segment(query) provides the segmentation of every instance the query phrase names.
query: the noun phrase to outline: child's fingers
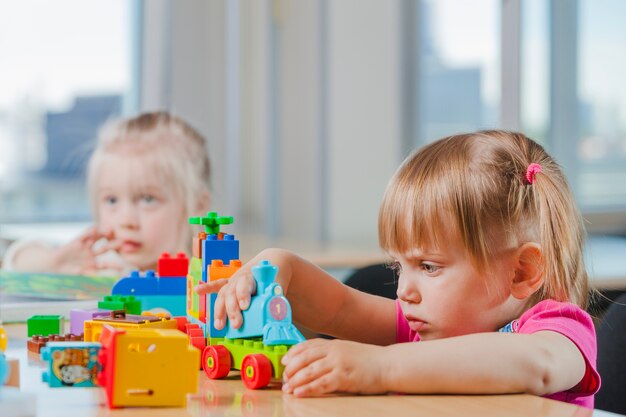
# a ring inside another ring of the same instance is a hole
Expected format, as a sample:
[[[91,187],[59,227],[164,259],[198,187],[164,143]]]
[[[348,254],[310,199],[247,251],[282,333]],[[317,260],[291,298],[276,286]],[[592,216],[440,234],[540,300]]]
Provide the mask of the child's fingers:
[[[238,303],[239,310],[245,310],[250,306],[251,295],[255,292],[256,288],[255,282],[253,278],[247,275],[238,280],[235,286],[235,292]]]
[[[225,316],[226,312],[225,305],[225,299],[221,291],[217,296],[214,305],[213,317],[214,323],[214,327],[219,330],[223,329],[225,326],[225,321],[226,323]]]
[[[234,294],[230,293],[225,299],[225,305],[226,311],[231,328],[236,329],[240,328],[243,323],[243,319],[239,305],[239,302]]]
[[[215,293],[219,292],[221,288],[228,284],[228,280],[224,279],[220,279],[220,280],[208,282],[203,282],[194,287],[194,291],[200,295],[210,293]]]
[[[312,339],[296,345],[291,348],[281,361],[285,368],[283,373],[286,379],[290,381],[293,376],[299,371],[325,356],[328,350],[323,346],[327,344],[328,340],[316,339]]]
[[[94,256],[98,256],[107,252],[112,251],[110,250],[116,251],[121,247],[122,243],[121,241],[113,240],[112,241],[108,241],[96,249],[92,248],[92,253]]]
[[[291,393],[297,396],[311,396],[324,394],[335,390],[334,382],[327,377],[333,370],[325,361],[320,359],[313,362],[300,369],[289,377],[283,387],[283,392]]]

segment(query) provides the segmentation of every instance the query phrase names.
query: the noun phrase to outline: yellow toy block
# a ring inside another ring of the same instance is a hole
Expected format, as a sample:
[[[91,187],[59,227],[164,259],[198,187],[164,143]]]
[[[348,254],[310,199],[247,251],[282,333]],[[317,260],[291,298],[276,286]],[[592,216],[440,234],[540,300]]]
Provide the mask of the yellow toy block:
[[[145,406],[185,407],[187,394],[196,392],[198,388],[198,367],[200,351],[189,345],[185,334],[177,330],[148,328],[136,329],[118,329],[105,324],[101,340],[102,346],[99,358],[103,369],[99,376],[98,383],[105,387],[109,408],[132,406],[147,407]]]
[[[96,318],[84,322],[84,341],[99,342],[102,331],[103,325],[107,324],[116,328],[128,329],[149,328],[178,329],[177,321],[166,316],[152,315],[133,315],[127,314],[122,310],[114,310],[109,317],[105,316]]]

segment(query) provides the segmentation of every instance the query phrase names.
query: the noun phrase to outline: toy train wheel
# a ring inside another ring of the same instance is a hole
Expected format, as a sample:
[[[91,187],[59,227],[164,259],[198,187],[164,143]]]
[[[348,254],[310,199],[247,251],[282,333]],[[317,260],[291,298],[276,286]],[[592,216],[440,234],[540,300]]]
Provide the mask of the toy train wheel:
[[[267,386],[271,380],[272,372],[272,367],[269,359],[262,354],[251,354],[244,357],[241,368],[241,377],[245,385],[250,389],[259,389]]]
[[[221,379],[228,375],[231,368],[231,361],[230,354],[227,348],[221,345],[216,345],[214,346],[210,345],[205,347],[202,357],[202,367],[206,374],[211,379]]]

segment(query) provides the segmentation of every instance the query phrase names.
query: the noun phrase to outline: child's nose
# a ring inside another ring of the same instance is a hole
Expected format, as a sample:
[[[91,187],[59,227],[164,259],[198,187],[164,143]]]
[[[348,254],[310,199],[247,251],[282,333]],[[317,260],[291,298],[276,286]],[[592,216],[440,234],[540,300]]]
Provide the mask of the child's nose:
[[[138,212],[133,204],[125,204],[122,209],[120,215],[120,223],[119,223],[121,227],[130,228],[137,228],[139,223],[139,219]]]
[[[398,284],[397,293],[398,298],[403,301],[415,303],[421,303],[421,294],[417,287],[417,283],[413,282],[412,280],[400,277]]]

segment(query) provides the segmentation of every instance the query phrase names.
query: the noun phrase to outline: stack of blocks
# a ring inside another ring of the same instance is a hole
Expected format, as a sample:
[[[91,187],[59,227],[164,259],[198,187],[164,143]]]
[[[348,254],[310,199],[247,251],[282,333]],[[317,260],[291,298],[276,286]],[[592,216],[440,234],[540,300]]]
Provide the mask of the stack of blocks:
[[[186,279],[189,261],[185,253],[178,253],[174,258],[168,253],[163,253],[158,261],[157,273],[149,269],[143,276],[138,270],[134,271],[127,277],[122,278],[113,286],[112,294],[122,296],[133,296],[140,302],[143,311],[167,312],[172,316],[184,316],[186,312]]]
[[[213,322],[207,315],[207,310],[212,311],[217,297],[215,293],[210,294],[208,302],[204,294],[199,296],[195,294],[194,287],[199,284],[194,277],[201,277],[202,282],[208,282],[230,277],[243,265],[239,259],[239,241],[235,239],[234,235],[220,233],[220,226],[233,223],[233,217],[220,217],[214,212],[209,212],[206,217],[190,217],[190,223],[205,226],[205,232],[201,232],[193,239],[193,256],[190,264],[187,285],[187,313],[190,329],[201,329],[202,333],[194,330],[189,331],[192,344],[202,350],[207,343],[207,339],[225,337],[226,329],[218,330],[214,327]]]

